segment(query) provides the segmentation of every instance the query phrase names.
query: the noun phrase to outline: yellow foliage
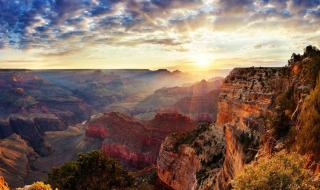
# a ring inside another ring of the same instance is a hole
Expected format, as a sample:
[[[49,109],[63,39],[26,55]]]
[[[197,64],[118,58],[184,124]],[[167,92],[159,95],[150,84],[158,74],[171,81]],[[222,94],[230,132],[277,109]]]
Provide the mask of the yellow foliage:
[[[51,186],[49,184],[47,185],[42,182],[36,182],[34,183],[33,183],[29,189],[30,190],[52,190]]]
[[[288,154],[284,152],[276,154],[269,159],[267,158],[262,158],[258,160],[258,161],[246,166],[243,172],[239,175],[236,178],[233,182],[234,190],[296,190],[319,190],[320,186],[319,181],[314,181],[314,178],[312,174],[309,170],[304,169],[304,160],[302,156],[296,153],[292,153]]]

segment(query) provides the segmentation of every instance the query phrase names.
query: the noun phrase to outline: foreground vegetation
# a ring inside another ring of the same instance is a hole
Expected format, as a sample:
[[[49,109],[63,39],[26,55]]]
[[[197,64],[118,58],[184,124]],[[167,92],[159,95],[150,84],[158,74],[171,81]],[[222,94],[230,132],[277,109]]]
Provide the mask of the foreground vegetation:
[[[287,153],[281,152],[276,154],[270,158],[263,158],[246,166],[243,173],[236,177],[233,184],[235,190],[320,190],[320,185],[319,181],[314,180],[313,175],[310,170],[304,169],[304,158],[296,153]]]
[[[313,153],[318,157],[315,159],[320,159],[320,138],[319,140],[320,132],[320,81],[318,80],[316,87],[312,91],[309,96],[305,99],[299,119],[300,121],[301,128],[298,135],[297,136],[297,141],[299,148],[299,150],[303,153]],[[319,78],[320,80],[320,75]]]
[[[129,187],[133,184],[133,178],[125,170],[120,167],[119,163],[114,160],[104,156],[100,151],[94,151],[86,154],[80,154],[77,160],[66,163],[62,167],[53,169],[48,178],[48,182],[55,188],[66,190],[76,190],[80,189],[85,190],[85,189],[92,190],[96,189],[105,190]]]

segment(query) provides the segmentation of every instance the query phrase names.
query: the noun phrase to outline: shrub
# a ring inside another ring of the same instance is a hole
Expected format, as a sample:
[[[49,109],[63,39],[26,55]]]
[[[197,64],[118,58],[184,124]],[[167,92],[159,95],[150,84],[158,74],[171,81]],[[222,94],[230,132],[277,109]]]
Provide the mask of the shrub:
[[[32,184],[28,190],[52,190],[51,186],[46,184],[43,182],[36,182]]]
[[[100,151],[94,151],[89,153],[79,155],[77,160],[69,162],[60,167],[52,170],[48,177],[49,183],[55,188],[66,190],[77,190],[79,189],[84,190],[88,189],[92,190],[97,189],[101,190],[118,189],[116,188],[123,189],[131,186],[133,182],[133,178],[128,174],[128,172],[121,168],[119,164],[114,160],[110,158],[104,156]]]
[[[291,118],[291,114],[294,110],[296,106],[294,102],[293,93],[293,89],[291,86],[289,89],[282,93],[277,96],[274,103],[274,112],[270,113],[266,116],[267,127],[268,129],[272,129],[272,135],[277,139],[287,136],[290,130],[292,125]]]
[[[312,90],[310,94],[305,100],[299,117],[300,121],[301,128],[300,131],[297,131],[297,141],[299,148],[299,150],[303,153],[312,152],[316,154],[314,155],[319,155],[320,153],[320,113],[320,84],[319,80],[314,90]]]
[[[173,133],[172,135],[177,141],[174,147],[173,151],[176,152],[177,152],[180,145],[185,144],[191,145],[199,135],[209,129],[210,125],[210,124],[205,122],[203,123],[199,123],[197,128],[192,131],[178,134],[177,133]],[[200,147],[195,144],[193,145],[198,155],[201,151],[201,147]]]
[[[287,154],[283,152],[280,152],[270,158],[263,158],[251,164],[246,166],[243,172],[234,179],[233,184],[235,190],[273,190],[277,189],[280,190],[315,190],[320,188],[320,185],[318,181],[313,181],[312,173],[310,171],[303,168],[304,162],[303,157],[296,153]]]

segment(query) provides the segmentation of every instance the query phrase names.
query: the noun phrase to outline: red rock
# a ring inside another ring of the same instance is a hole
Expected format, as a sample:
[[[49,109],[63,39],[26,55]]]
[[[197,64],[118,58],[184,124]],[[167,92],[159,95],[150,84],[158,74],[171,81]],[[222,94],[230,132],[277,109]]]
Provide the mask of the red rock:
[[[109,134],[106,128],[103,128],[92,125],[87,128],[86,129],[85,134],[86,132],[86,136],[94,138],[105,139],[108,135],[109,137]]]
[[[116,158],[124,162],[128,165],[135,168],[142,168],[146,166],[150,165],[154,162],[155,158],[154,156],[149,154],[150,153],[138,153],[140,152],[130,150],[130,149],[123,145],[119,144],[103,144],[101,148],[102,152],[106,155]]]
[[[159,154],[160,157],[157,165],[158,173],[159,179],[167,185],[176,190],[191,190],[196,188],[197,186],[196,172],[198,172],[200,168],[200,160],[193,149],[186,145],[182,145],[178,153],[174,153],[170,151],[167,151],[163,148],[161,148],[161,152]]]
[[[86,131],[86,136],[104,140],[101,149],[107,155],[115,158],[126,164],[129,167],[138,168],[142,168],[151,164],[155,164],[156,162],[158,153],[162,142],[166,136],[174,132],[182,133],[196,128],[196,124],[189,118],[177,113],[165,113],[157,114],[154,119],[147,121],[138,120],[125,114],[114,112],[108,112],[97,118],[91,120],[88,125]]]

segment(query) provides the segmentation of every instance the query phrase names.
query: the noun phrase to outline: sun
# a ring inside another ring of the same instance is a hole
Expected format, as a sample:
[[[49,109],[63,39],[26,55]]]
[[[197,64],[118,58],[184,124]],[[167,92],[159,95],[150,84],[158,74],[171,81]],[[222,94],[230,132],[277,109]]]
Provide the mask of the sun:
[[[207,68],[210,64],[210,58],[209,60],[208,56],[199,54],[200,55],[198,55],[194,57],[194,62],[198,67],[203,68]]]

